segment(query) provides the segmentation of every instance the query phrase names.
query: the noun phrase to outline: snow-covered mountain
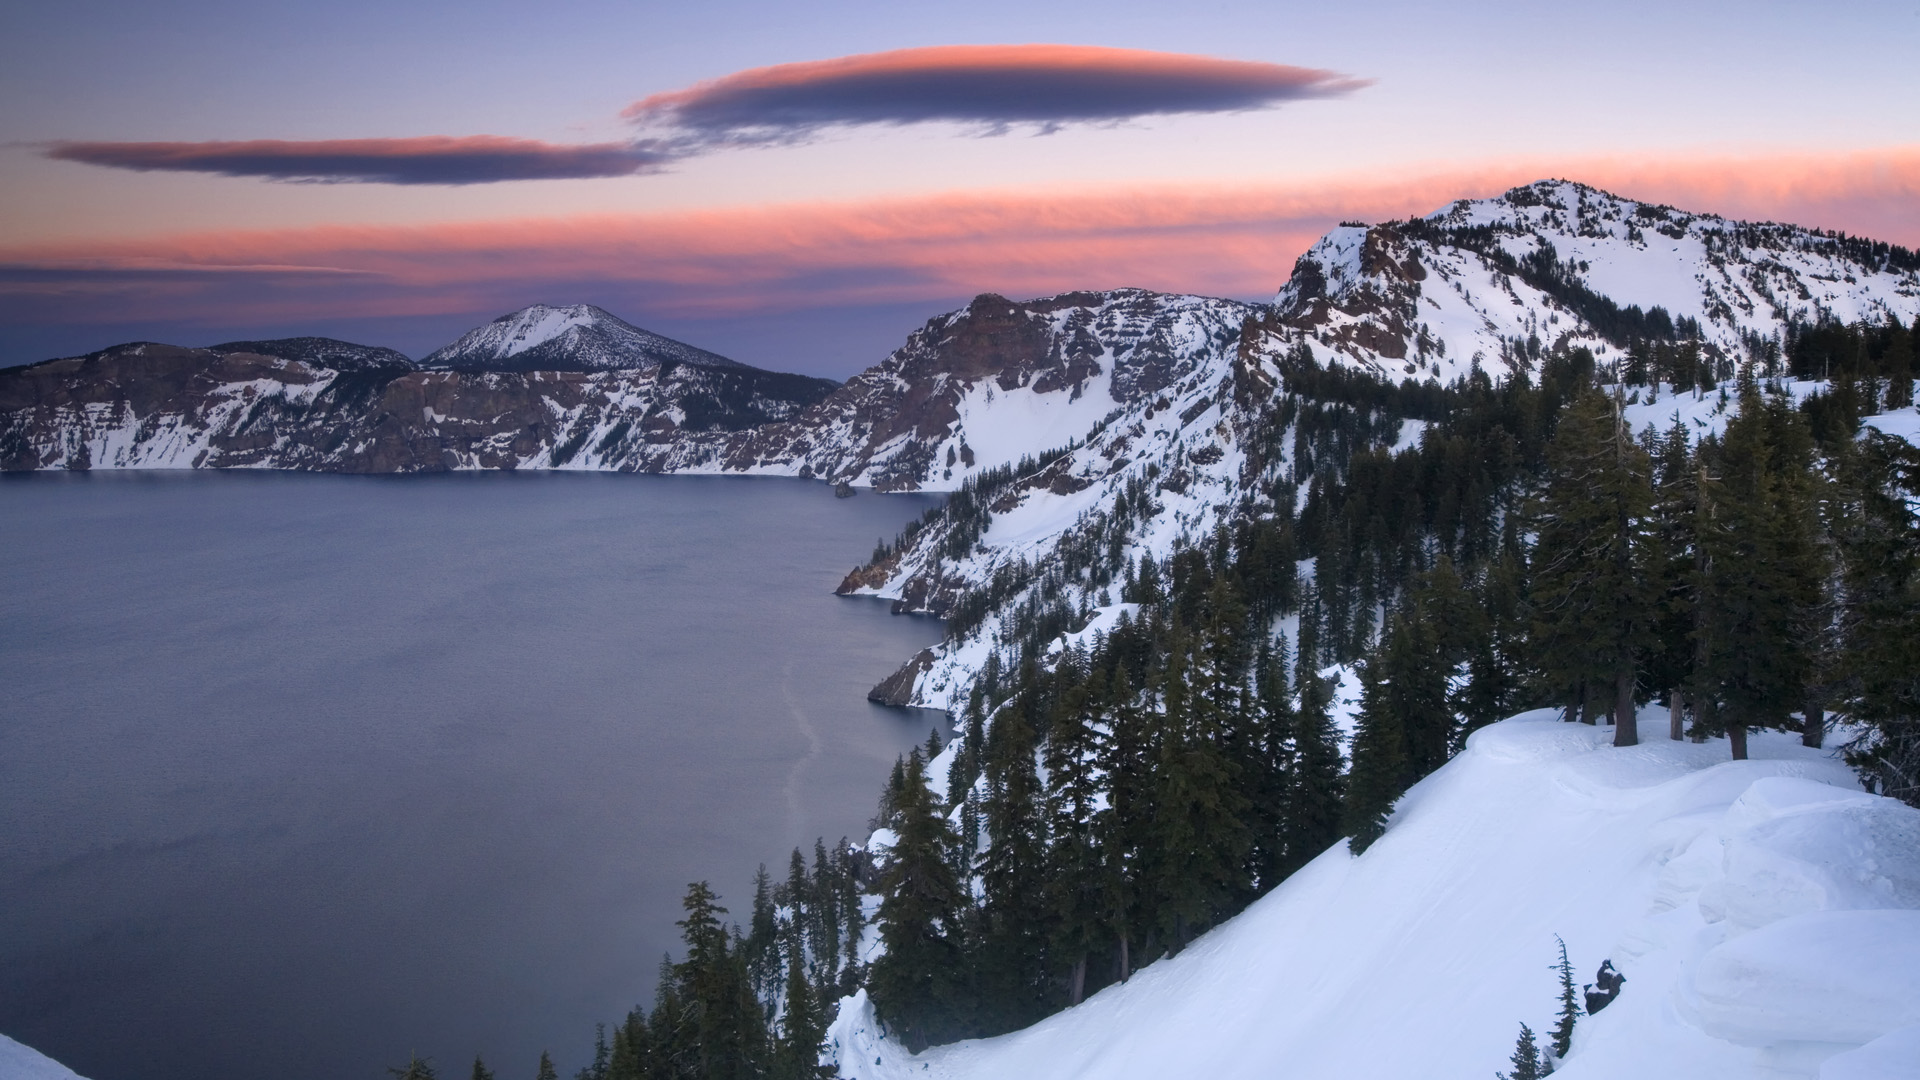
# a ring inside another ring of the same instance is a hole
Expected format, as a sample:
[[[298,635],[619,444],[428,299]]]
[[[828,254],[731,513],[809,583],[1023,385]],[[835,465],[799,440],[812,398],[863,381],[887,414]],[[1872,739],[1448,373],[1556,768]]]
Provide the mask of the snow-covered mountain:
[[[1084,610],[1102,603],[1090,583],[1057,581],[1039,571],[1068,549],[1117,548],[1125,559],[1165,559],[1178,543],[1199,543],[1240,503],[1280,481],[1300,480],[1330,450],[1341,460],[1368,448],[1399,449],[1418,444],[1420,424],[1364,423],[1359,437],[1326,447],[1289,417],[1289,372],[1347,367],[1389,379],[1452,381],[1479,369],[1496,380],[1537,371],[1540,356],[1555,346],[1590,347],[1603,365],[1620,362],[1628,336],[1671,335],[1688,319],[1698,323],[1701,354],[1726,369],[1778,345],[1789,323],[1820,318],[1913,321],[1920,312],[1920,258],[1899,248],[1787,226],[1742,223],[1633,202],[1573,183],[1547,180],[1487,200],[1465,201],[1414,221],[1336,228],[1304,255],[1271,307],[1250,307],[1188,297],[1106,293],[1100,303],[1151,304],[1161,315],[1167,338],[1192,343],[1177,364],[1156,366],[1153,394],[1122,398],[1102,385],[1128,379],[1137,355],[1112,349],[1084,368],[1084,381],[993,388],[993,416],[1057,414],[1063,422],[1044,434],[1029,427],[1023,454],[1040,445],[1072,449],[991,491],[984,513],[932,522],[887,556],[848,575],[841,591],[893,598],[897,609],[950,614],[961,597],[1000,577],[1002,599],[963,637],[923,653],[876,691],[876,700],[951,709],[962,705],[989,653],[1004,648],[1005,613],[1038,600]],[[948,489],[963,476],[946,472],[944,446],[971,445],[986,418],[970,410],[944,435],[936,425],[899,438],[894,460],[920,463],[922,487]],[[1724,421],[1726,403],[1709,399],[1683,407],[1696,428]],[[1078,322],[1061,319],[1027,354],[1061,352]],[[1077,394],[1114,404],[1095,424],[1060,407]],[[1664,404],[1633,407],[1642,423],[1663,423],[1679,405],[1669,393]],[[887,471],[886,485],[906,488],[910,468]],[[1103,306],[1081,317],[1094,326],[1106,320]],[[1013,460],[976,456],[976,469]]]
[[[1498,379],[1522,362],[1515,346],[1534,336],[1545,346],[1589,346],[1603,363],[1618,358],[1630,331],[1646,336],[1663,321],[1697,321],[1704,351],[1718,357],[1745,358],[1753,342],[1777,338],[1791,322],[1911,320],[1920,303],[1920,257],[1885,244],[1778,224],[1742,222],[1624,199],[1571,181],[1541,181],[1490,199],[1460,201],[1423,219],[1372,226],[1342,225],[1303,254],[1272,306],[1271,326],[1306,334],[1326,361],[1355,364],[1391,377],[1436,378],[1446,383],[1480,365]]]
[[[428,370],[497,371],[601,371],[656,367],[663,364],[685,364],[713,368],[744,367],[730,359],[634,326],[593,305],[552,306],[536,304],[497,318],[426,356],[419,365]]]
[[[135,342],[83,356],[0,371],[0,469],[91,468],[272,468],[340,472],[397,472],[530,468],[615,468],[659,470],[691,445],[704,455],[706,443],[794,416],[835,389],[835,382],[736,365],[721,368],[675,363],[611,371],[459,372],[376,366],[346,371],[250,352],[219,352]]]
[[[1024,1031],[910,1054],[882,1034],[863,993],[845,1002],[831,1036],[841,1075],[859,1080],[1047,1078],[1488,1077],[1505,1068],[1521,1022],[1544,1034],[1555,1019],[1557,934],[1584,983],[1606,959],[1627,978],[1616,1003],[1579,1021],[1558,1077],[1589,1078],[1896,1080],[1920,1070],[1920,810],[1865,792],[1833,752],[1805,749],[1793,735],[1756,735],[1750,761],[1728,761],[1725,741],[1609,746],[1610,733],[1539,712],[1476,731],[1463,752],[1403,796],[1384,837],[1356,859],[1342,842],[1189,948]]]

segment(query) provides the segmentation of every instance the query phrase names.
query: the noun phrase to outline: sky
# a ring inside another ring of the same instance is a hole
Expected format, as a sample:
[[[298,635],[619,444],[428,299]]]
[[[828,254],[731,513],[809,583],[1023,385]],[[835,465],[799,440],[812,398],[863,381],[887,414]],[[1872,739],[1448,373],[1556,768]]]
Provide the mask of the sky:
[[[843,378],[878,361],[926,319],[988,291],[1019,297],[1122,285],[1266,300],[1310,243],[1338,221],[1401,218],[1550,176],[1689,209],[1838,229],[1920,248],[1920,0],[1844,3],[1294,3],[1287,0],[866,2],[362,2],[75,0],[0,10],[0,366],[146,339],[188,344],[320,333],[423,355],[475,325],[530,303],[594,302],[629,321],[755,365]]]

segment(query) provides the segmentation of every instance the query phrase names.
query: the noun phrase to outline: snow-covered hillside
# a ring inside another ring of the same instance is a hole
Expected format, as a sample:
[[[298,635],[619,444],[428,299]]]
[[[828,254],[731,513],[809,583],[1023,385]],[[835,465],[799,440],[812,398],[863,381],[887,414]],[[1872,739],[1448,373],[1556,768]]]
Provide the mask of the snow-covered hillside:
[[[1031,1028],[1005,1036],[936,1048],[914,1057],[881,1035],[863,995],[846,1002],[832,1034],[842,1075],[867,1080],[991,1078],[1340,1077],[1486,1077],[1504,1067],[1522,1021],[1543,1033],[1554,1021],[1558,934],[1584,983],[1605,959],[1627,977],[1617,1002],[1580,1022],[1561,1077],[1882,1080],[1920,1075],[1920,813],[1893,800],[1866,794],[1831,751],[1808,750],[1790,735],[1756,735],[1750,761],[1728,761],[1726,743],[1651,742],[1623,750],[1609,746],[1611,731],[1525,714],[1474,733],[1465,751],[1404,796],[1384,837],[1356,859],[1342,843],[1186,950]]]
[[[537,304],[500,317],[426,356],[419,366],[429,369],[492,371],[526,371],[547,370],[592,371],[653,367],[665,362],[724,368],[741,366],[734,361],[632,325],[595,306],[582,304],[559,307]]]
[[[1493,379],[1537,375],[1540,355],[1559,348],[1589,347],[1606,370],[1623,358],[1623,331],[1698,322],[1700,353],[1727,371],[1774,346],[1790,322],[1823,319],[1913,322],[1920,313],[1920,263],[1901,249],[1782,225],[1746,223],[1639,203],[1566,181],[1542,181],[1491,199],[1460,202],[1420,220],[1335,229],[1303,256],[1271,308],[1242,308],[1243,324],[1215,350],[1191,353],[1152,398],[1121,401],[1095,425],[1076,427],[1085,415],[1057,409],[1052,431],[1029,433],[1023,445],[1077,446],[1070,454],[994,493],[987,524],[969,544],[956,544],[950,528],[929,528],[886,558],[850,574],[842,591],[893,598],[901,609],[947,614],[961,595],[1020,568],[1046,564],[1069,546],[1118,542],[1124,559],[1165,558],[1177,543],[1200,543],[1228,511],[1278,479],[1301,479],[1296,458],[1418,445],[1420,424],[1385,424],[1336,449],[1285,425],[1287,372],[1300,366],[1353,368],[1390,380],[1451,382],[1480,369]],[[885,700],[952,709],[963,704],[989,654],[1005,647],[1002,616],[1033,596],[1030,588],[1016,591],[967,636],[919,657],[892,684]],[[1667,426],[1677,413],[1695,437],[1723,426],[1730,409],[1725,394],[1636,390],[1628,418],[1637,426]],[[923,427],[923,485],[943,489],[961,478],[941,471],[938,445],[967,445],[989,415],[1039,414],[1035,401],[1065,390],[1036,381],[1023,397],[953,417],[950,434]],[[1158,298],[1161,310],[1224,332],[1232,312],[1191,298]],[[1118,351],[1098,355],[1078,393],[1100,394],[1103,379],[1119,380],[1131,357]],[[1105,603],[1093,587],[1046,584],[1081,610]],[[1818,386],[1801,382],[1791,390],[1803,398]],[[1054,329],[1055,351],[1069,331]]]

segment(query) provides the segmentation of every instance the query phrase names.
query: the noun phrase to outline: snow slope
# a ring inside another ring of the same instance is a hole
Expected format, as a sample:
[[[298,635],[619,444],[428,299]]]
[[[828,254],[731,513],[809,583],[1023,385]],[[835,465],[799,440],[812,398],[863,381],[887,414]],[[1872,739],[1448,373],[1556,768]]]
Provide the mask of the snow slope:
[[[0,1034],[0,1080],[83,1080],[77,1074],[59,1063],[32,1049],[5,1036]]]
[[[846,1001],[832,1033],[843,1076],[865,1080],[992,1078],[1487,1077],[1505,1066],[1521,1021],[1545,1032],[1554,1018],[1556,934],[1564,938],[1582,983],[1608,958],[1628,979],[1617,1003],[1580,1023],[1560,1077],[1582,1078],[1870,1078],[1920,1075],[1920,996],[1920,811],[1863,792],[1833,753],[1802,748],[1791,735],[1755,734],[1751,761],[1730,762],[1725,741],[1610,747],[1611,730],[1562,723],[1539,711],[1476,732],[1464,752],[1404,796],[1383,839],[1357,859],[1341,844],[1185,951],[1027,1030],[910,1055],[880,1034],[863,996]],[[1648,713],[1641,730],[1659,731],[1664,718]]]

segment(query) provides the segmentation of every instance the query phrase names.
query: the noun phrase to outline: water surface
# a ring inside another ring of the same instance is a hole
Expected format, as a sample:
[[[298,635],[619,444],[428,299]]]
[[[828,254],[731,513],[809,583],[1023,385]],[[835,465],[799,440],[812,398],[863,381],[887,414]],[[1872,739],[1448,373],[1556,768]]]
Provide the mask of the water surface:
[[[530,1074],[542,1047],[570,1074],[592,1043],[592,1026],[648,999],[687,881],[709,878],[742,920],[751,869],[819,836],[859,835],[894,756],[926,737],[929,717],[868,706],[864,691],[938,635],[938,625],[830,594],[843,572],[930,502],[917,496],[834,499],[824,485],[778,480],[530,474],[359,479],[301,474],[103,474],[6,478],[0,499],[0,1029],[97,1080],[374,1080],[416,1051],[461,1076],[478,1051],[506,1078]]]

